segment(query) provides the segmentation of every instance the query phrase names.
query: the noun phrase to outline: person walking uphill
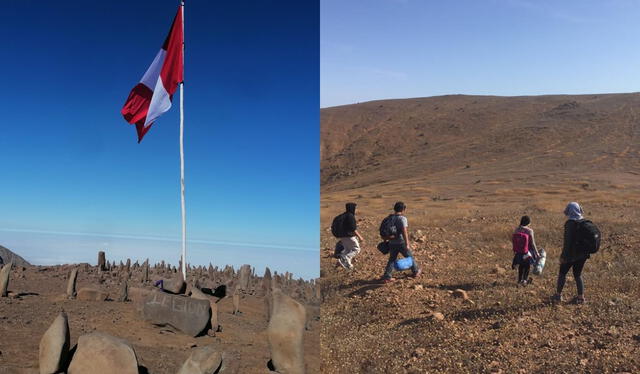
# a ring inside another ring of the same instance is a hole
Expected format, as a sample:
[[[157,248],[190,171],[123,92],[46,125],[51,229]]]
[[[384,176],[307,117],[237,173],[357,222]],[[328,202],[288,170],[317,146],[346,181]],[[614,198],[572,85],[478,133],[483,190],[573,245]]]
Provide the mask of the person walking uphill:
[[[569,270],[572,269],[577,288],[577,295],[573,302],[580,304],[585,303],[584,292],[584,286],[582,276],[582,272],[586,261],[590,256],[590,254],[597,252],[600,244],[600,233],[596,226],[590,221],[583,218],[583,211],[579,204],[575,202],[571,202],[567,206],[564,213],[568,218],[564,226],[564,241],[563,248],[560,259],[560,267],[557,282],[557,287],[556,294],[552,297],[552,301],[557,302],[562,301],[562,293],[566,280],[566,276]]]
[[[513,245],[514,257],[512,263],[512,269],[518,264],[518,285],[526,286],[532,282],[532,278],[528,278],[531,264],[535,263],[539,256],[535,241],[533,230],[529,227],[531,220],[529,216],[521,216],[520,225],[516,228],[513,237]]]
[[[404,214],[406,210],[406,205],[402,202],[396,202],[394,206],[394,214],[393,214],[384,219],[389,221],[389,226],[394,227],[396,234],[388,237],[383,237],[384,240],[388,240],[389,248],[389,258],[385,270],[385,272],[381,280],[385,283],[391,282],[395,280],[392,276],[394,269],[394,264],[399,254],[402,254],[405,258],[410,257],[413,259],[411,268],[414,277],[418,277],[422,271],[413,257],[410,249],[411,245],[408,233],[408,221]],[[384,220],[382,225],[385,225]]]
[[[346,211],[334,218],[331,228],[334,236],[337,237],[344,248],[338,257],[338,263],[343,267],[347,269],[353,269],[352,260],[360,251],[360,242],[364,242],[363,238],[357,230],[357,225],[355,215],[357,204],[351,202],[345,204]]]

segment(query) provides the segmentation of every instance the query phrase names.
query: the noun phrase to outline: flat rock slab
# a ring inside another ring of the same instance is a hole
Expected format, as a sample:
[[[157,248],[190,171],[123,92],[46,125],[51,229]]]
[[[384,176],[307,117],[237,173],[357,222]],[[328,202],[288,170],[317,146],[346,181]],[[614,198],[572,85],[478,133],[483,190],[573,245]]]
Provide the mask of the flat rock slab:
[[[110,374],[114,373],[123,374],[138,374],[138,367],[137,358],[134,350],[129,343],[121,339],[102,333],[92,333],[81,336],[78,341],[77,349],[68,370],[68,374]]]
[[[187,334],[195,337],[205,330],[210,320],[211,312],[209,301],[196,299],[182,296],[153,291],[146,298],[143,308],[143,315],[145,319],[154,324],[161,325],[169,325]]]
[[[84,287],[79,290],[76,297],[78,300],[87,301],[104,301],[108,299],[109,294],[98,289],[89,287]]]
[[[63,311],[57,317],[41,339],[39,345],[39,368],[40,374],[54,374],[60,371],[64,371],[64,366],[69,352],[70,342],[70,335],[67,316]]]

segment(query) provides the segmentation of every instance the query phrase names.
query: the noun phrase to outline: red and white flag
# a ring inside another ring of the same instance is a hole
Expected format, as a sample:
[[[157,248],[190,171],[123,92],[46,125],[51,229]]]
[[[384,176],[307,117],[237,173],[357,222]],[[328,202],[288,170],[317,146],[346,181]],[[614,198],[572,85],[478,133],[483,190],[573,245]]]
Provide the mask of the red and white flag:
[[[139,143],[158,117],[171,108],[172,97],[178,86],[183,80],[183,38],[182,7],[178,7],[178,11],[175,17],[170,31],[162,47],[140,81],[131,91],[121,111],[126,121],[131,124],[135,124]]]

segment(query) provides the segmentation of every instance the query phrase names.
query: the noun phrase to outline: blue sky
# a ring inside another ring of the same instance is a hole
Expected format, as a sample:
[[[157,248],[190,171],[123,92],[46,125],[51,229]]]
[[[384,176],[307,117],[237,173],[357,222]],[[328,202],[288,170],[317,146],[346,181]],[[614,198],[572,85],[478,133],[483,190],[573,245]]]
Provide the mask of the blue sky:
[[[3,90],[0,96],[1,123],[0,194],[0,243],[35,263],[87,261],[95,263],[98,249],[106,249],[109,258],[164,259],[176,264],[180,249],[179,148],[179,108],[177,95],[172,109],[161,117],[139,145],[134,127],[125,122],[119,112],[132,87],[137,83],[157,53],[172,23],[178,1],[99,2],[73,1],[21,1],[6,3],[0,15],[0,33],[5,36],[0,52],[3,74]],[[194,240],[192,262],[228,261],[219,265],[250,263],[259,269],[266,265],[306,277],[319,276],[319,129],[319,6],[314,2],[282,1],[274,3],[261,1],[210,2],[189,1],[185,10],[185,167],[188,239]]]
[[[638,25],[640,2],[633,0],[582,0],[563,1],[541,0],[456,0],[452,1],[374,0],[366,2],[349,0],[322,0],[321,5],[321,106],[325,107],[377,99],[419,97],[449,94],[514,95],[605,93],[640,91],[640,29]]]

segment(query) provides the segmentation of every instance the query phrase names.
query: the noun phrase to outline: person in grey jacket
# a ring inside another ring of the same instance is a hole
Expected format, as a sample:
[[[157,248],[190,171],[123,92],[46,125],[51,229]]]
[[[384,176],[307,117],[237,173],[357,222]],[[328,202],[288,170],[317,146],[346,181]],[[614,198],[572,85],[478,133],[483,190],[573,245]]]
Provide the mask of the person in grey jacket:
[[[560,258],[560,265],[556,294],[552,296],[552,301],[557,302],[562,301],[562,293],[566,280],[566,276],[570,269],[572,269],[577,288],[577,295],[574,301],[578,304],[584,303],[584,286],[582,277],[582,273],[586,260],[590,257],[587,252],[577,246],[577,229],[580,222],[584,220],[583,214],[583,210],[577,202],[572,202],[567,205],[564,213],[568,218],[564,226],[564,240],[563,249]]]

